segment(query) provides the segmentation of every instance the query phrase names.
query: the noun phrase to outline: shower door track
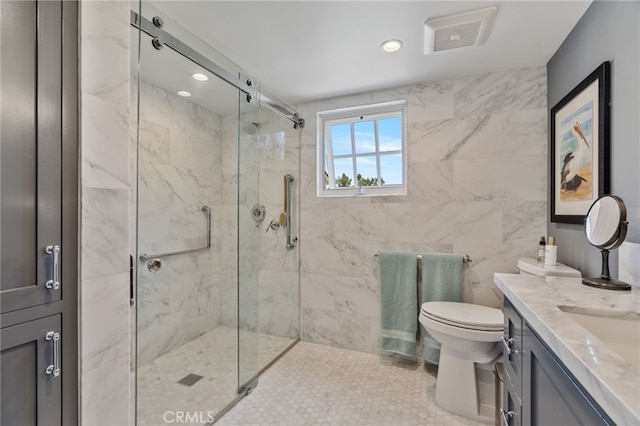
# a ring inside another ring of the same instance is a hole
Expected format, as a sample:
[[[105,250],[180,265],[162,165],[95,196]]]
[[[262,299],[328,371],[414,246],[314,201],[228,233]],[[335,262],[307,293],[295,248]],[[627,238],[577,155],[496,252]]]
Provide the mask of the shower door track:
[[[304,128],[304,119],[300,118],[297,112],[274,96],[263,90],[256,90],[253,86],[252,80],[243,80],[237,77],[219,65],[160,27],[131,10],[131,25],[152,37],[159,40],[162,45],[166,45],[177,53],[207,70],[248,95],[247,100],[256,99],[261,104],[278,114],[293,122],[295,128]]]

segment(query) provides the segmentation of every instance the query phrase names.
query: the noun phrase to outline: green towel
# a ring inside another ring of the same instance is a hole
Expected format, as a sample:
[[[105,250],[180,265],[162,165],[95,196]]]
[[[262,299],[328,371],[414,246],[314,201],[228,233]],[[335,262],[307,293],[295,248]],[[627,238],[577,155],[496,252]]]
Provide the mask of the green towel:
[[[457,254],[435,253],[422,254],[422,303],[433,301],[442,301],[461,302],[462,296],[463,255]],[[423,359],[428,362],[434,364],[439,364],[440,344],[435,340],[423,329],[422,342],[422,347]]]
[[[383,351],[392,352],[414,357],[416,348],[418,326],[417,317],[419,312],[417,302],[417,255],[413,253],[391,252],[381,252],[380,258],[381,304],[381,347]]]

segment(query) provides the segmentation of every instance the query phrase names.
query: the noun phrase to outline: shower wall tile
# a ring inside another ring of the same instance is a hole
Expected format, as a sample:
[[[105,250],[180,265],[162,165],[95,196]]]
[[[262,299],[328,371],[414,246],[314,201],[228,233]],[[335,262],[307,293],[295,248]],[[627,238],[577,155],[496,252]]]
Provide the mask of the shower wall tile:
[[[81,124],[82,142],[82,187],[88,187],[122,189],[129,189],[130,173],[128,162],[119,160],[128,157],[129,151],[128,137],[129,133],[129,110],[128,106],[115,103],[88,93],[82,93],[82,104],[83,112]]]
[[[102,365],[98,368],[82,374],[80,386],[82,394],[80,407],[82,420],[81,424],[95,426],[129,425],[129,391],[130,387],[129,370],[129,356],[127,355]]]
[[[83,280],[125,272],[129,271],[129,193],[128,189],[122,190],[91,188],[84,187],[82,191],[81,246],[82,257],[81,274]]]
[[[105,424],[127,424],[129,417],[130,330],[129,321],[129,203],[131,198],[130,187],[129,130],[130,32],[130,3],[126,1],[81,0],[79,4],[80,88],[80,183],[81,187],[80,210],[80,241],[79,338],[81,370],[80,375],[80,423],[96,425]]]
[[[163,253],[203,248],[207,243],[207,215],[201,210],[204,205],[211,207],[211,248],[206,251],[162,258],[162,269],[154,274],[146,270],[146,261],[138,261],[137,327],[138,349],[137,365],[141,366],[206,332],[213,330],[221,323],[220,296],[223,286],[221,251],[221,236],[225,225],[222,221],[222,166],[221,151],[222,120],[218,115],[149,83],[141,82],[140,87],[140,143],[138,203],[138,249],[141,254]]]
[[[518,257],[532,256],[539,237],[546,232],[547,197],[546,168],[547,143],[546,68],[537,67],[412,86],[313,102],[296,106],[306,120],[301,143],[301,205],[300,209],[302,338],[314,342],[373,352],[378,352],[380,336],[379,278],[378,251],[443,252],[468,253],[474,261],[463,268],[463,301],[499,307],[503,298],[493,283],[493,272],[513,272]],[[321,111],[406,98],[408,106],[408,194],[404,196],[316,198],[316,116]]]
[[[130,42],[130,11],[131,5],[130,1],[114,0],[80,0],[80,70],[81,74],[80,89],[83,94],[88,93],[127,108],[129,104],[130,56],[129,46]]]
[[[129,330],[129,288],[128,284],[129,274],[125,272],[91,279],[82,280],[81,306],[91,306],[92,310],[82,309],[80,321],[82,325],[83,337],[81,341],[81,372],[88,372],[114,360],[120,358],[127,357],[129,353],[129,341],[122,338],[123,330]]]

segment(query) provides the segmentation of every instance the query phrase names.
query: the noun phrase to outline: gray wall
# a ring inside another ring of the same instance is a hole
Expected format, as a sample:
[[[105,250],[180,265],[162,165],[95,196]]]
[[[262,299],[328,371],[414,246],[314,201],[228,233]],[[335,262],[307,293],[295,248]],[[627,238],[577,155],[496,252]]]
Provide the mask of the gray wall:
[[[640,239],[640,86],[639,58],[640,54],[640,2],[626,2],[594,1],[579,22],[547,64],[548,85],[547,98],[550,109],[604,61],[611,60],[611,193],[620,196],[627,206],[629,226],[627,241],[638,243]],[[548,235],[556,236],[558,243],[558,261],[580,269],[584,276],[599,275],[601,264],[599,251],[587,243],[582,225],[560,224],[548,222]],[[612,276],[617,277],[618,271],[617,253],[612,253],[610,264]]]

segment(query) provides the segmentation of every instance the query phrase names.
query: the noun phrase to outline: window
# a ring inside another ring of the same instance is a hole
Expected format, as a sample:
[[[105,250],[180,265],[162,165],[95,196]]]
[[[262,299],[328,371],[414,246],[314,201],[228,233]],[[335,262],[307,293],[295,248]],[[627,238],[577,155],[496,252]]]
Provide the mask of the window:
[[[389,195],[406,194],[406,133],[405,128],[406,100],[323,112],[318,113],[318,196]]]

